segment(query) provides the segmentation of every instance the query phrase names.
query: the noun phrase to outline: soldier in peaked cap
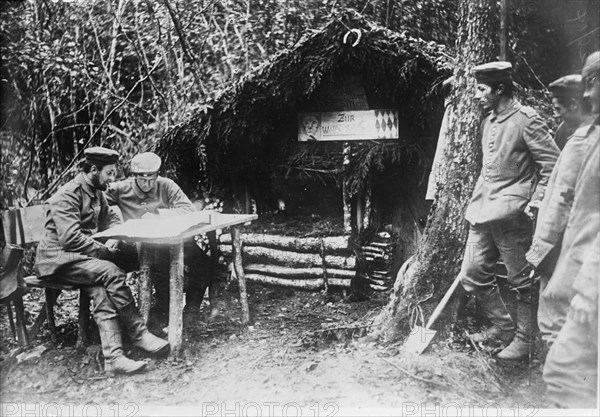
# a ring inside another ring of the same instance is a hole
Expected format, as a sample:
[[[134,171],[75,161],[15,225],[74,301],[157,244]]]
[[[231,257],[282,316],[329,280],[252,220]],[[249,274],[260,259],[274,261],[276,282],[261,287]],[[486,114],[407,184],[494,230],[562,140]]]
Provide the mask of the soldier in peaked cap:
[[[552,101],[555,117],[562,121],[558,128],[555,135],[555,141],[560,150],[562,151],[567,141],[575,131],[584,121],[588,116],[588,110],[583,101],[583,86],[581,74],[572,74],[561,77],[549,84],[548,88],[552,95]]]
[[[95,147],[84,150],[85,158],[82,172],[71,181],[60,188],[45,204],[46,220],[46,233],[38,245],[36,257],[36,270],[40,279],[49,280],[70,284],[81,285],[80,290],[86,293],[92,301],[93,309],[92,313],[100,332],[106,373],[124,373],[129,374],[145,369],[146,362],[131,360],[125,356],[121,336],[121,322],[125,325],[134,345],[151,353],[163,352],[169,347],[168,342],[158,338],[149,332],[136,306],[130,289],[125,281],[126,272],[118,266],[118,253],[112,245],[105,245],[95,240],[90,236],[120,222],[118,218],[110,213],[106,199],[102,191],[116,178],[117,151],[101,147]]]
[[[130,163],[130,171],[132,176],[128,179],[111,184],[106,194],[109,204],[118,206],[122,213],[124,220],[176,215],[196,211],[196,207],[188,198],[174,181],[158,175],[161,164],[161,158],[153,152],[144,152],[133,157]],[[190,317],[198,312],[211,276],[211,264],[207,256],[192,238],[184,246],[184,250],[186,302],[184,319],[187,323]],[[156,305],[152,312],[153,321],[164,321],[168,315],[169,297],[169,248],[157,247],[153,248],[152,278],[156,291]]]
[[[565,320],[569,295],[572,291],[562,291],[562,285],[557,293],[563,293],[559,297],[555,290],[545,291],[557,264],[562,241],[573,204],[573,198],[577,180],[584,160],[592,144],[587,131],[592,121],[587,114],[582,114],[583,102],[583,84],[581,75],[572,74],[562,77],[550,84],[548,88],[552,91],[555,111],[563,116],[563,122],[557,132],[555,140],[558,146],[563,139],[566,144],[559,157],[549,180],[546,194],[540,207],[537,224],[532,245],[525,257],[540,275],[540,294],[538,316],[538,323],[541,335],[549,348],[554,343]],[[559,138],[560,133],[579,127],[580,123],[583,129],[577,129],[568,135],[568,143],[565,137]],[[564,295],[568,299],[564,302],[558,302]]]
[[[531,221],[525,212],[529,207],[539,204],[544,195],[544,190],[559,153],[541,117],[532,108],[521,105],[513,96],[512,67],[509,62],[492,62],[474,67],[473,72],[477,82],[477,92],[475,98],[485,107],[491,110],[482,123],[481,136],[483,155],[483,166],[466,212],[466,219],[470,225],[466,249],[460,273],[462,286],[478,299],[492,325],[484,331],[473,335],[474,340],[483,342],[498,341],[510,344],[496,356],[503,360],[519,360],[529,355],[530,335],[536,324],[536,319],[531,312],[536,308],[538,295],[530,277],[531,268],[525,258],[525,254],[531,243]],[[518,295],[516,328],[499,292],[494,272],[495,265],[501,258],[506,266],[509,284]]]
[[[559,194],[561,183],[556,187],[555,196],[569,203],[568,220],[559,219],[564,226],[557,233],[564,231],[560,244],[560,253],[551,277],[541,296],[541,306],[547,306],[547,314],[540,318],[540,327],[545,326],[556,335],[545,362],[543,376],[547,386],[547,397],[553,405],[565,408],[598,408],[598,329],[600,246],[600,51],[596,51],[586,59],[582,72],[584,87],[584,98],[588,100],[591,107],[591,118],[578,129],[565,147],[564,154],[576,143],[580,143],[582,156],[575,162],[578,166],[571,188],[563,188],[564,193]],[[542,256],[545,246],[540,244]]]

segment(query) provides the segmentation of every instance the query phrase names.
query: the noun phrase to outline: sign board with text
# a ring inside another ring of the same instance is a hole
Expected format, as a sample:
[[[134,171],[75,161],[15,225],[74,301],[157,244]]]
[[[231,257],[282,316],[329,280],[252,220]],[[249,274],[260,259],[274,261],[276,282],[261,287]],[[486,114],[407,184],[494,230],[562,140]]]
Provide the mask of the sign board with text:
[[[399,139],[398,116],[398,110],[384,109],[380,110],[371,110],[303,113],[298,114],[298,142],[313,141],[337,141],[391,139]]]

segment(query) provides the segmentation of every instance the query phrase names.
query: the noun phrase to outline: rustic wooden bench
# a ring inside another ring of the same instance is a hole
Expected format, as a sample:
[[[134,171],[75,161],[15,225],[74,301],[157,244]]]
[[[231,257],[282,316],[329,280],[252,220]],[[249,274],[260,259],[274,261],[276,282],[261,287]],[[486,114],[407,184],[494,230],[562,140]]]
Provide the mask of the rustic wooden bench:
[[[45,233],[45,223],[46,219],[43,206],[39,205],[24,208],[10,209],[2,212],[2,221],[5,239],[7,243],[23,246],[39,242]],[[43,319],[47,320],[52,342],[56,343],[58,339],[55,322],[54,307],[59,296],[62,291],[78,291],[80,286],[58,283],[51,280],[41,279],[36,276],[26,276],[24,280],[28,288],[43,288],[45,293],[45,308],[40,312],[36,322],[40,324]],[[76,348],[82,348],[88,343],[87,331],[90,315],[90,300],[81,290],[79,294],[78,333]]]

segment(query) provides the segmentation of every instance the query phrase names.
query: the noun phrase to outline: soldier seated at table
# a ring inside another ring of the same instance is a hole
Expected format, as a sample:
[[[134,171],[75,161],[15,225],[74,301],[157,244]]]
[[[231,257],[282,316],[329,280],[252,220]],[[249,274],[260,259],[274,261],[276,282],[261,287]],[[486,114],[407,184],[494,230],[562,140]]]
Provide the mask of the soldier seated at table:
[[[147,362],[131,360],[124,355],[121,327],[123,323],[134,345],[150,353],[160,353],[168,351],[169,343],[150,333],[136,306],[130,289],[126,282],[126,272],[118,266],[118,251],[110,244],[105,245],[95,240],[91,236],[120,222],[119,218],[111,215],[103,192],[115,178],[118,155],[116,151],[100,147],[92,147],[84,151],[85,159],[82,172],[71,181],[64,185],[45,203],[46,221],[45,225],[46,233],[39,243],[36,255],[36,272],[41,279],[70,284],[81,285],[80,290],[88,295],[92,302],[92,314],[98,326],[105,360],[105,372],[112,374],[121,373],[130,374],[144,369]]]
[[[109,205],[117,205],[121,211],[124,220],[177,215],[196,211],[196,207],[173,180],[157,175],[161,165],[161,158],[153,152],[145,152],[137,155],[130,161],[130,172],[133,176],[125,180],[112,183],[106,193]],[[194,239],[190,238],[184,245],[184,287],[186,291],[186,305],[184,311],[184,316],[187,321],[198,313],[206,290],[210,282],[210,261],[208,256],[198,245]],[[169,306],[169,275],[170,255],[168,246],[149,245],[152,259],[151,272],[155,293],[156,302],[152,312],[152,320],[157,321],[159,325],[165,325]]]

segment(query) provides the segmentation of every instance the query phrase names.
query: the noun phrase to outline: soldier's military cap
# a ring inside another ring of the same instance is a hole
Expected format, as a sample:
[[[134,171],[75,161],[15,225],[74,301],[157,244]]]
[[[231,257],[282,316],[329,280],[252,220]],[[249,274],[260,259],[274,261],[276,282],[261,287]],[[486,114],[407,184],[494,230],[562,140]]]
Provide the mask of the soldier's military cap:
[[[581,98],[583,93],[583,89],[582,76],[578,74],[572,74],[561,77],[549,84],[548,88],[552,94],[556,98]]]
[[[587,78],[588,77],[596,75],[600,73],[600,51],[596,51],[588,56],[585,61],[582,71],[582,75]]]
[[[132,174],[139,175],[152,175],[158,172],[160,168],[161,164],[161,158],[153,152],[145,152],[137,155],[132,158],[130,165],[130,170]]]
[[[504,82],[507,83],[512,83],[512,66],[510,62],[504,61],[496,61],[479,65],[473,68],[472,71],[478,83],[487,84],[496,84]]]
[[[107,165],[112,164],[116,164],[119,158],[119,154],[117,151],[103,147],[98,146],[94,147],[91,147],[84,150],[85,160],[92,164]]]

